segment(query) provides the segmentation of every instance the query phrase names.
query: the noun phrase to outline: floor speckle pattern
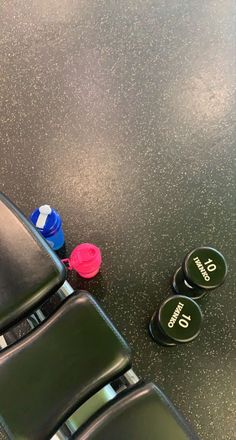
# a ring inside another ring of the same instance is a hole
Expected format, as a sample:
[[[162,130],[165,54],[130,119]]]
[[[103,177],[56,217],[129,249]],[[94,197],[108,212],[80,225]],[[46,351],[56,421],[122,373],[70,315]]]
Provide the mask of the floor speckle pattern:
[[[235,374],[236,368],[235,325],[235,169],[233,163],[235,156],[236,112],[235,102],[236,42],[236,5],[234,0],[141,0],[72,0],[14,0],[2,2],[0,13],[0,188],[28,215],[37,205],[50,202],[63,216],[68,254],[78,242],[91,241],[102,247],[103,265],[100,275],[88,283],[70,274],[70,281],[75,288],[86,288],[97,298],[133,348],[134,368],[139,376],[158,383],[192,424],[203,440],[234,440],[235,436]],[[170,291],[170,278],[187,251],[202,244],[215,246],[224,253],[229,264],[229,275],[223,286],[200,301],[205,316],[203,331],[193,343],[173,348],[161,348],[150,339],[147,329],[148,322],[157,305]]]

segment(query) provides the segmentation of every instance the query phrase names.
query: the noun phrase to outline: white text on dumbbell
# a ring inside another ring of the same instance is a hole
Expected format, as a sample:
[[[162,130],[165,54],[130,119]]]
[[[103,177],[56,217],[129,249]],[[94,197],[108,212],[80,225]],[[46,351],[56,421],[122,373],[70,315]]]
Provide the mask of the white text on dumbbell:
[[[180,314],[180,313],[184,306],[180,301],[177,306],[168,323],[168,327],[171,328],[173,328]],[[185,314],[181,314],[181,319],[179,319],[178,323],[181,327],[186,328],[188,327],[189,323],[188,321],[191,321],[191,316],[186,316]]]
[[[195,263],[203,277],[205,281],[210,281],[210,277],[208,273],[207,272],[208,271],[211,272],[215,271],[216,270],[216,266],[212,261],[211,259],[207,259],[209,260],[204,263],[205,267],[206,265],[206,270],[204,267],[199,258],[197,257],[193,258],[193,259]]]

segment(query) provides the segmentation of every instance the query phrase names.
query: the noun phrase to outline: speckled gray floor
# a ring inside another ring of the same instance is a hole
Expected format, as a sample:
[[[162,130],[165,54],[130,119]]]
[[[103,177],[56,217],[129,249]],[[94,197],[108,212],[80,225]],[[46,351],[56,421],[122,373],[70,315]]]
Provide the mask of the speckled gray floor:
[[[13,0],[2,2],[0,10],[0,152],[0,188],[27,214],[39,204],[51,203],[63,216],[68,253],[80,241],[91,241],[101,246],[104,260],[101,275],[88,283],[73,277],[71,281],[74,287],[85,287],[93,293],[133,347],[135,371],[141,376],[160,385],[187,417],[204,440],[231,440],[235,438],[235,372],[236,368],[235,329],[235,189],[234,170],[236,123],[235,95],[236,51],[236,5],[234,0],[119,0],[70,0]],[[229,264],[229,274],[225,285],[201,301],[205,316],[204,327],[198,340],[190,344],[169,349],[159,347],[148,337],[147,324],[157,304],[170,290],[170,277],[188,249],[200,244],[210,244],[219,248],[225,255]]]

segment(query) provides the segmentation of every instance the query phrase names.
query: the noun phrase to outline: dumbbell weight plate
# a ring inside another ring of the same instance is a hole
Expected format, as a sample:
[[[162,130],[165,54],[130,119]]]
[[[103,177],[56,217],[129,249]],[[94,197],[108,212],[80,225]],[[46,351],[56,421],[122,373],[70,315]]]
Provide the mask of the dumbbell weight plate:
[[[172,285],[175,292],[175,293],[193,298],[194,299],[198,299],[204,296],[206,292],[202,289],[194,286],[194,287],[188,284],[184,277],[182,268],[181,267],[176,270],[176,271],[173,278],[173,283]]]
[[[158,314],[158,323],[162,333],[169,338],[175,342],[180,343],[189,342],[196,338],[200,332],[201,327],[203,319],[202,313],[200,308],[196,302],[192,299],[182,295],[176,295],[168,298],[162,303],[159,309]]]
[[[226,277],[227,271],[227,265],[225,259],[221,253],[215,249],[210,247],[201,247],[196,249],[195,249],[186,256],[184,260],[182,268],[183,270],[183,274],[186,279],[193,287],[197,287],[206,290],[210,290],[215,288],[221,285]]]
[[[149,331],[153,339],[160,344],[166,346],[175,346],[177,345],[174,341],[163,334],[160,329],[158,321],[158,314],[159,313],[155,312],[152,317],[149,324]]]

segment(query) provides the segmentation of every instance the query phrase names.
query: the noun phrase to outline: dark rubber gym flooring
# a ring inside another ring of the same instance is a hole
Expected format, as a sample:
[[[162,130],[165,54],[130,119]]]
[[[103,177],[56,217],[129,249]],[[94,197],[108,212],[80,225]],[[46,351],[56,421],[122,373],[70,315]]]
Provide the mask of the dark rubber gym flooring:
[[[1,2],[0,15],[0,173],[0,188],[28,215],[37,205],[50,203],[62,214],[68,254],[78,242],[89,241],[101,246],[103,254],[103,267],[100,275],[88,282],[72,276],[72,286],[87,288],[99,301],[133,348],[135,370],[139,376],[158,383],[192,424],[203,440],[232,440],[235,435],[235,372],[236,368],[235,325],[235,168],[233,164],[235,157],[236,114],[235,107],[236,39],[236,4],[234,0],[103,0],[8,0]],[[212,245],[222,251],[229,264],[229,274],[224,285],[200,301],[204,315],[204,326],[198,339],[191,343],[171,348],[160,347],[150,339],[147,329],[148,322],[157,305],[170,291],[170,278],[188,250],[200,245]]]

